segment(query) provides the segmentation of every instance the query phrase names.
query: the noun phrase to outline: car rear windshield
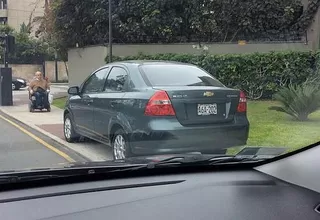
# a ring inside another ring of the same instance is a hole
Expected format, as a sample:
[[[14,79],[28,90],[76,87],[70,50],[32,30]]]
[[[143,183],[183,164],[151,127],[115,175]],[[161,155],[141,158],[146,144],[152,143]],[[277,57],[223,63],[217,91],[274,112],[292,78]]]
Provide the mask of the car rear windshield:
[[[170,64],[165,65],[161,64],[157,65],[158,64],[147,64],[139,66],[145,75],[152,86],[205,86],[224,87],[224,85],[212,76],[203,70],[195,66]]]

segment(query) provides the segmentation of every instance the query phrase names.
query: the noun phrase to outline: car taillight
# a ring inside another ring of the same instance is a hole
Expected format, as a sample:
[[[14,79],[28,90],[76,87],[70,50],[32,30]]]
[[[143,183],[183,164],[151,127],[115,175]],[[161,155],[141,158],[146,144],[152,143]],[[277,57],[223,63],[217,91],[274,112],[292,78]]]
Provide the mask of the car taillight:
[[[147,104],[145,110],[145,115],[152,116],[174,116],[175,114],[175,112],[172,105],[168,95],[165,91],[157,91],[150,99]]]
[[[240,96],[239,103],[237,109],[238,112],[246,112],[247,110],[247,101],[245,93],[242,91],[240,91]]]

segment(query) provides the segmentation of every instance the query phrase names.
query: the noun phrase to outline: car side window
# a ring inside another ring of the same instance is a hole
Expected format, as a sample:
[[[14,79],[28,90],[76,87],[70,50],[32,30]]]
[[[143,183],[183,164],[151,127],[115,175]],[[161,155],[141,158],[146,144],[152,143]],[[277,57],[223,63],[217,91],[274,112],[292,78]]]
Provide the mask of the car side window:
[[[102,92],[105,82],[109,68],[105,68],[100,70],[95,73],[85,82],[83,86],[82,93],[86,94]]]
[[[125,87],[128,77],[128,75],[126,70],[120,67],[113,67],[110,72],[108,78],[107,78],[105,87],[104,91],[109,92],[117,92],[122,91],[126,88]]]

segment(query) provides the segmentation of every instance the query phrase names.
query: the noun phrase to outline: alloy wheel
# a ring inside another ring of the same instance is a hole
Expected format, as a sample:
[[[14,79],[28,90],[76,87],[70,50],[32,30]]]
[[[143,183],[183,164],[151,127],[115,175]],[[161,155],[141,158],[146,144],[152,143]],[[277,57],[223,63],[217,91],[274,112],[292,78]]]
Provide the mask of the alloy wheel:
[[[68,118],[65,119],[64,127],[64,131],[66,138],[70,139],[71,137],[71,128],[72,130],[71,120]]]
[[[114,156],[116,160],[126,159],[125,158],[127,157],[125,156],[126,150],[126,143],[125,138],[121,135],[119,134],[115,137],[113,146]]]

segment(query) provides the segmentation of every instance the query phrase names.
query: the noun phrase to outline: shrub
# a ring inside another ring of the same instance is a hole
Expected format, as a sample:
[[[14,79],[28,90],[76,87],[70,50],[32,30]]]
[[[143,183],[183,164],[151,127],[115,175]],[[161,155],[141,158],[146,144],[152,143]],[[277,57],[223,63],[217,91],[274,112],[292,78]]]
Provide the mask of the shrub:
[[[291,85],[287,88],[282,89],[275,95],[275,99],[281,103],[282,107],[276,106],[270,107],[270,110],[274,110],[278,111],[283,112],[292,116],[296,119],[300,121],[304,121],[308,120],[308,116],[312,113],[316,111],[320,108],[320,90],[319,85],[312,83],[303,83],[305,84],[295,86]]]
[[[202,55],[179,54],[166,54],[146,55],[141,53],[135,56],[119,57],[113,57],[113,61],[128,60],[163,60],[176,61],[198,65],[206,70],[217,78],[228,87],[236,88],[244,90],[250,99],[270,98],[283,87],[287,87],[290,85],[299,85],[304,82],[311,76],[317,75],[315,60],[320,60],[317,53],[311,52],[302,52],[287,51],[283,52],[257,53],[239,55],[235,54],[218,55],[200,54]],[[108,61],[108,57],[106,57],[106,61]]]

